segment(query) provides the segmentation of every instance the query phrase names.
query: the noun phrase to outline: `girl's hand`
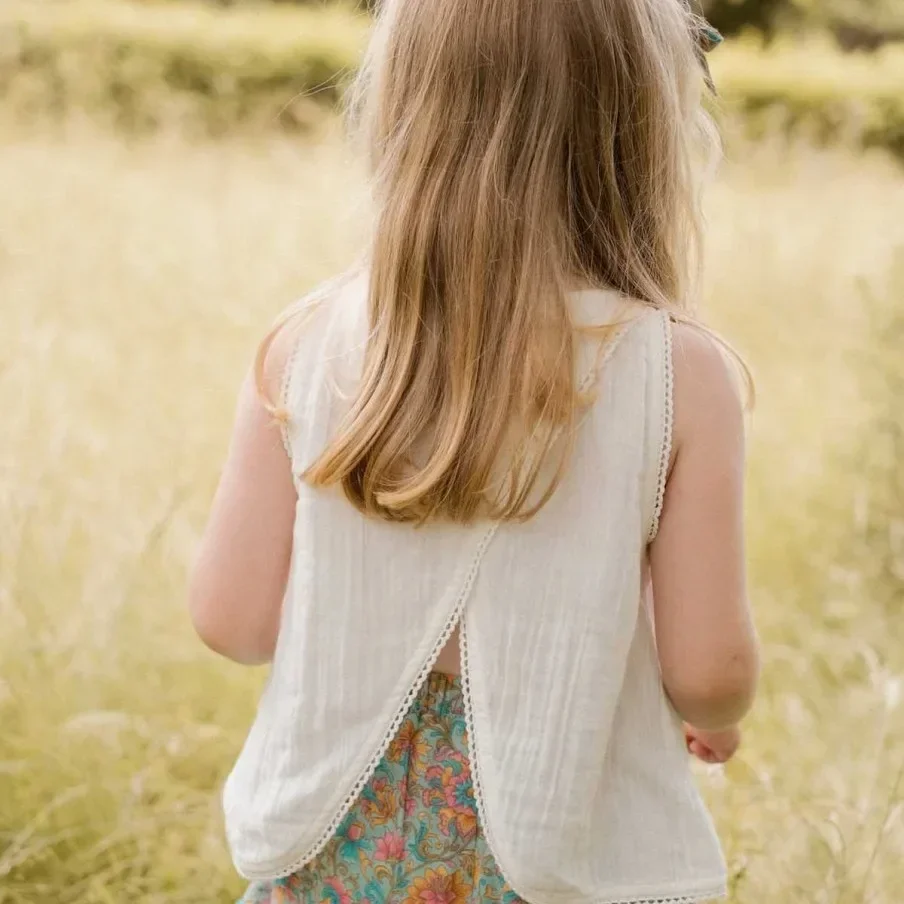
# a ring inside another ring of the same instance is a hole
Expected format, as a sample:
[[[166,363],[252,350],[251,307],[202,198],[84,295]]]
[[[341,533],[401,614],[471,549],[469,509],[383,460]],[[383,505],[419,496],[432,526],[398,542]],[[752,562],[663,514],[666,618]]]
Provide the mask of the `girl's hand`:
[[[735,755],[741,744],[741,732],[738,726],[722,731],[706,731],[698,729],[686,724],[685,729],[686,740],[689,753],[708,764],[723,764],[727,762]]]

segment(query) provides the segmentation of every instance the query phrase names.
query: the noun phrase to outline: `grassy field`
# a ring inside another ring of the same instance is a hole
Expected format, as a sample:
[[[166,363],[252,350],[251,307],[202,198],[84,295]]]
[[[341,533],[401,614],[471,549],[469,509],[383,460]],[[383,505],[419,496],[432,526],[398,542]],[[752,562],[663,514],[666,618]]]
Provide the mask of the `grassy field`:
[[[240,890],[222,843],[217,794],[250,720],[262,676],[213,659],[194,641],[184,610],[182,586],[227,439],[235,392],[259,335],[281,307],[351,258],[365,214],[359,169],[335,139],[308,146],[275,136],[253,143],[232,139],[216,144],[162,136],[138,144],[79,130],[8,137],[0,146],[0,334],[0,410],[3,414],[0,478],[0,904],[192,904],[229,901]],[[904,708],[900,704],[904,659],[900,622],[904,568],[904,482],[901,478],[904,308],[904,180],[900,169],[882,160],[763,148],[736,153],[712,193],[709,310],[754,364],[762,399],[753,423],[750,521],[755,602],[768,653],[764,687],[742,757],[728,768],[699,774],[727,842],[735,904],[899,904],[904,883]]]

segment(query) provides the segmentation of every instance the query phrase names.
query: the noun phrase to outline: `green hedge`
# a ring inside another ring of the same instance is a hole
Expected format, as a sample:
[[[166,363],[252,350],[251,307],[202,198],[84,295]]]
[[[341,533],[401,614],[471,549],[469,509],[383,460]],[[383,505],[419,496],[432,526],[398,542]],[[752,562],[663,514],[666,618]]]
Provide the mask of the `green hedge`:
[[[904,40],[904,5],[898,0],[798,0],[699,0],[699,4],[714,25],[728,35],[734,35],[749,29],[755,29],[764,34],[773,35],[786,31],[805,29],[821,29],[834,36],[840,46],[876,48],[890,42]]]
[[[369,22],[349,5],[300,7],[265,5],[220,9],[205,3],[154,4],[98,0],[0,0],[0,108],[20,118],[57,121],[84,115],[132,132],[172,125],[213,135],[248,128],[302,128],[318,122],[337,102],[359,59]],[[825,45],[774,45],[766,51],[754,44],[731,41],[712,56],[724,110],[755,135],[768,131],[799,133],[823,142],[849,141],[868,147],[885,147],[904,158],[904,49],[890,47],[876,55],[841,55]]]
[[[782,43],[765,50],[754,44],[733,42],[715,54],[713,60],[715,75],[722,92],[724,108],[754,137],[771,132],[802,136],[823,144],[845,143],[867,148],[884,148],[904,159],[904,49],[890,47],[878,53],[843,55],[824,45]]]
[[[130,130],[145,130],[171,124],[215,134],[251,125],[291,128],[308,125],[321,110],[336,105],[346,81],[356,66],[369,24],[367,18],[346,8],[245,7],[226,11],[207,4],[186,3],[159,5],[89,0],[0,0],[0,106],[22,117],[58,119],[84,115]]]

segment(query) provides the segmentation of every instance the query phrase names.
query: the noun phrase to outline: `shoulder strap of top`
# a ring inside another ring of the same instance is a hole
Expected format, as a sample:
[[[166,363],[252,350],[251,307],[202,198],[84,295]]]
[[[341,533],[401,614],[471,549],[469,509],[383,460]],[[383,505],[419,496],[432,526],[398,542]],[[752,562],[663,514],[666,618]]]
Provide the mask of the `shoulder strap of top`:
[[[335,379],[342,376],[349,365],[353,368],[360,351],[352,338],[353,325],[366,301],[365,285],[357,273],[351,272],[325,283],[296,304],[285,327],[292,330],[291,350],[283,372],[280,404],[286,415],[282,425],[282,440],[295,469],[303,469],[311,463],[304,460],[310,453],[309,444],[325,444],[330,413],[329,392]]]
[[[655,316],[652,333],[648,346],[647,427],[648,442],[647,447],[648,500],[649,526],[647,540],[651,543],[657,537],[663,510],[673,448],[674,402],[674,385],[672,321],[668,311],[658,311]]]

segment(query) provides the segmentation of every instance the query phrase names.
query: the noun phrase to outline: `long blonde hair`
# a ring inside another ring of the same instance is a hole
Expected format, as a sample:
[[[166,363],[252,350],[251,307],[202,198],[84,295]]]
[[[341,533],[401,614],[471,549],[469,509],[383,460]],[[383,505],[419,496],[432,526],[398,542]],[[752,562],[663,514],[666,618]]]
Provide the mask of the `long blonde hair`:
[[[528,519],[551,497],[567,461],[580,395],[575,373],[575,334],[567,299],[574,287],[603,287],[656,307],[687,311],[694,296],[700,237],[699,182],[713,132],[702,106],[703,76],[694,39],[700,24],[681,0],[385,0],[352,99],[353,120],[365,139],[373,176],[376,219],[368,256],[370,331],[358,393],[340,429],[304,476],[313,487],[341,485],[350,501],[363,512],[396,521]]]

